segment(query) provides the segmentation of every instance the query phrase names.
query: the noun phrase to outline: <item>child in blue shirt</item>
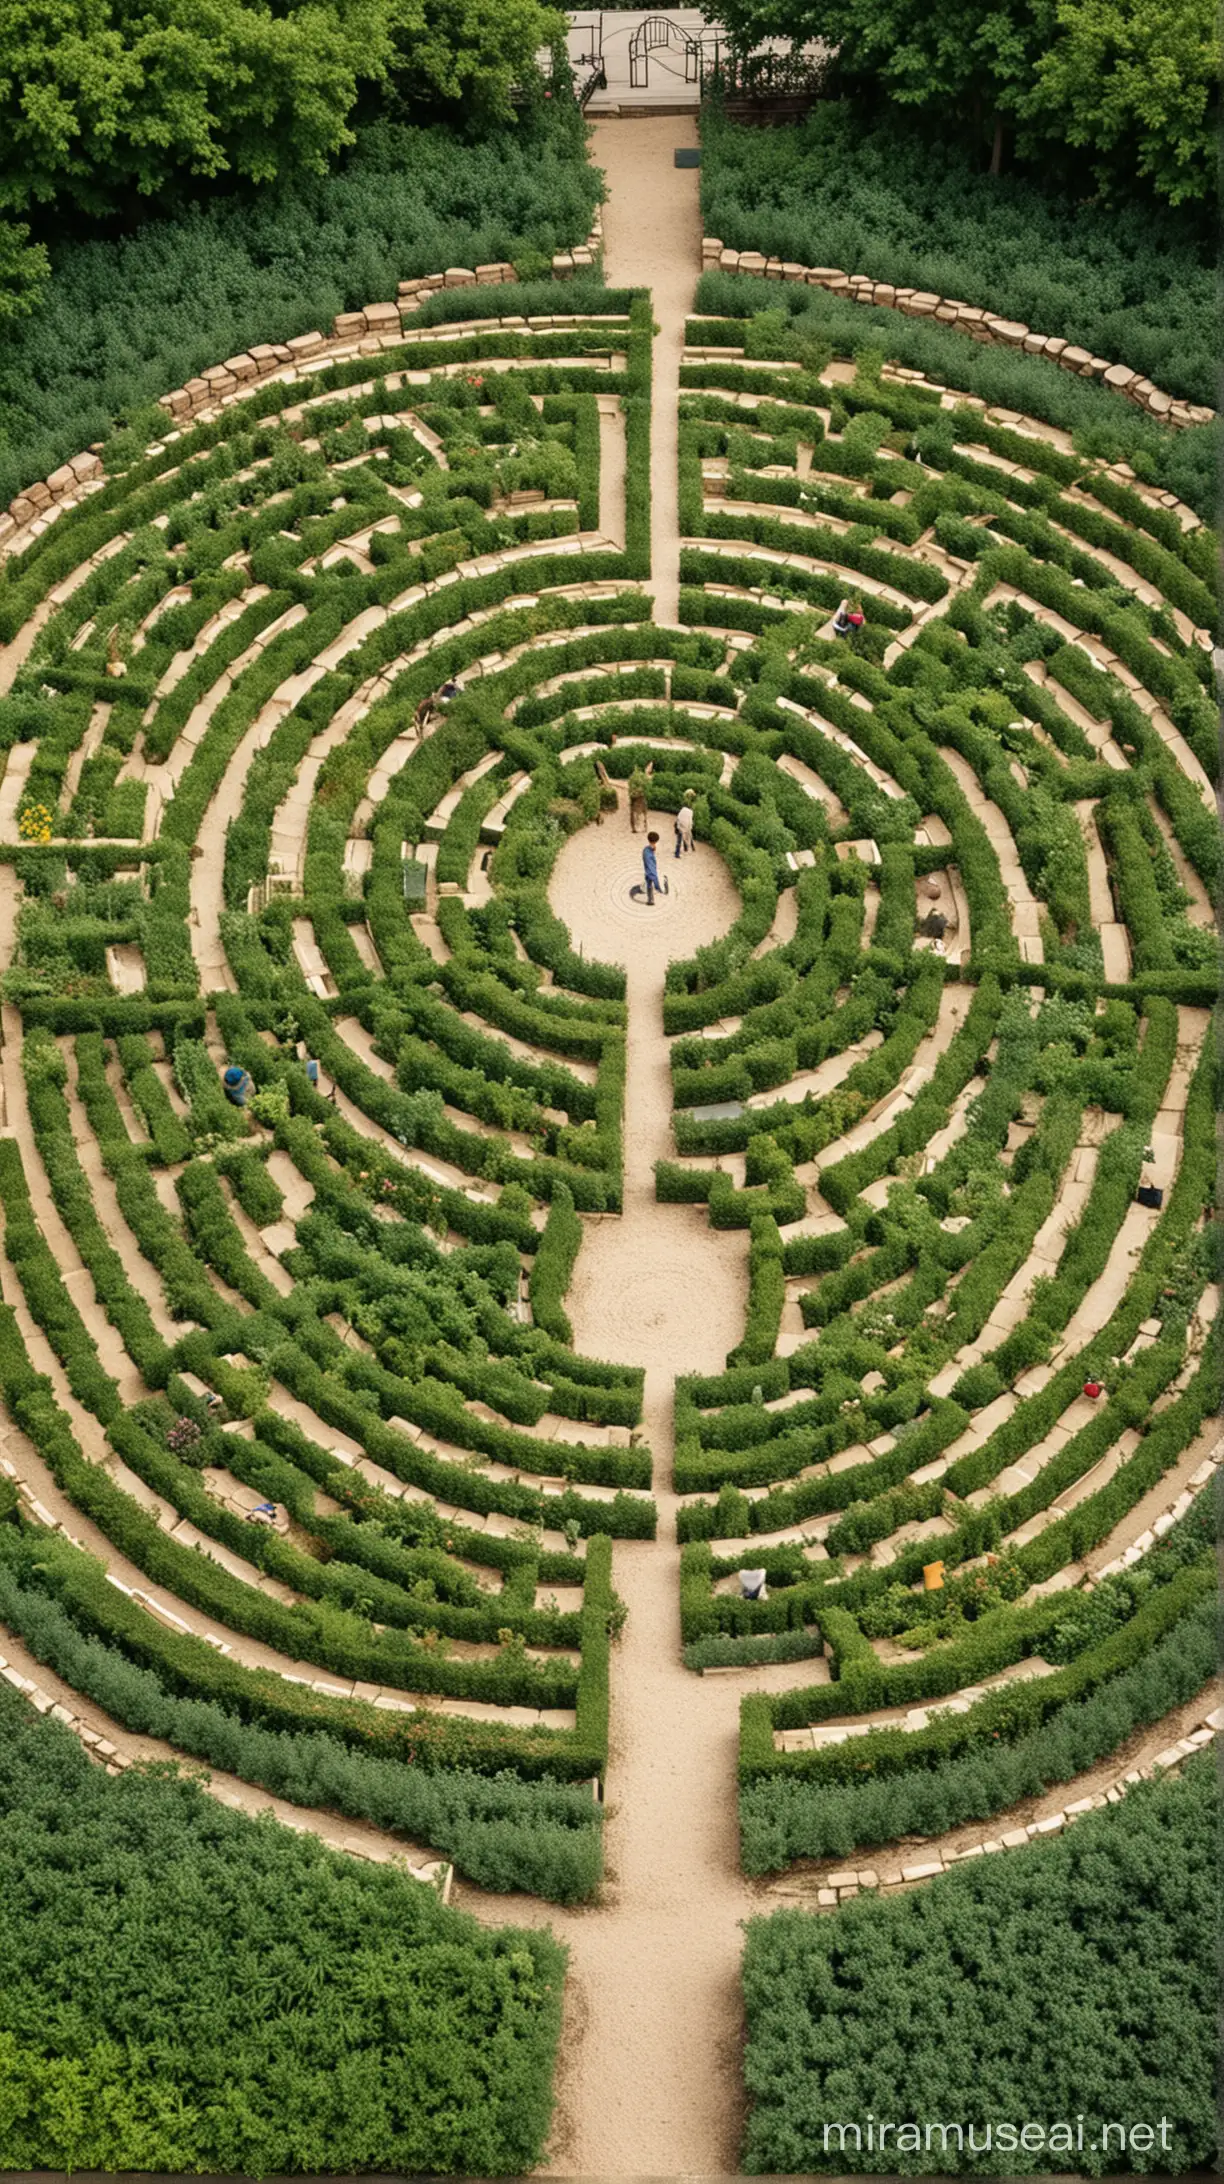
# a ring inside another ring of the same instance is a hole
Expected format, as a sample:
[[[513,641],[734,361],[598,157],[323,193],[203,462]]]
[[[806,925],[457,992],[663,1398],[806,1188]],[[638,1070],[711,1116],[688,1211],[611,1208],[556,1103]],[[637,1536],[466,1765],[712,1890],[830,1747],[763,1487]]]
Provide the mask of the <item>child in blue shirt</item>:
[[[657,846],[660,838],[657,832],[650,832],[643,850],[643,865],[647,907],[652,907],[655,892],[667,892],[667,881],[660,878],[657,861]]]

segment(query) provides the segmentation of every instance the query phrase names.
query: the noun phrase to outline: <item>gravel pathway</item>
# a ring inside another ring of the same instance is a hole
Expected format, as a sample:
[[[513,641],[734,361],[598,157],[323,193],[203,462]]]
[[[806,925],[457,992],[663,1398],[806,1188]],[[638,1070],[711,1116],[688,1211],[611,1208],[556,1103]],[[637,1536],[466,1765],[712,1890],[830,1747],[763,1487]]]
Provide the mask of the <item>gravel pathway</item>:
[[[679,1659],[677,1497],[671,1492],[672,1384],[681,1371],[719,1370],[742,1333],[747,1289],[747,1236],[711,1230],[705,1208],[657,1204],[652,1162],[672,1153],[667,1045],[661,1027],[665,965],[728,930],[739,908],[727,867],[709,846],[675,861],[669,815],[653,814],[671,892],[650,910],[627,895],[640,873],[641,835],[631,836],[624,805],[614,817],[565,845],[549,896],[583,951],[627,966],[629,1007],[623,1215],[590,1221],[567,1302],[581,1352],[646,1366],[645,1429],[654,1456],[660,1534],[654,1543],[617,1543],[614,1580],[630,1611],[613,1663],[607,1879],[598,1908],[551,1920],[573,1951],[552,2158],[555,2173],[645,2176],[736,2173],[739,2130],[740,1925],[754,1901],[739,1870],[734,1793],[739,1679],[702,1680],[685,1670]],[[622,126],[658,132],[655,122]]]
[[[651,461],[652,523],[652,581],[656,622],[672,626],[677,621],[679,580],[678,475],[678,394],[685,319],[692,308],[702,248],[698,171],[674,168],[674,149],[698,145],[696,114],[595,121],[592,131],[592,156],[605,173],[608,192],[603,218],[605,278],[611,286],[634,285],[650,289],[658,331],[653,350]]]

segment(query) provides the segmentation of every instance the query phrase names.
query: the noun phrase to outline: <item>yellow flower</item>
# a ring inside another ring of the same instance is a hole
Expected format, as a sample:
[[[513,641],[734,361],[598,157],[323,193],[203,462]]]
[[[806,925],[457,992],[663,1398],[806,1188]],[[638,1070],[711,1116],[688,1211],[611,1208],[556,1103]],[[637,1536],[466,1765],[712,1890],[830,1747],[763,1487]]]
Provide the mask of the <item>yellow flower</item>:
[[[31,803],[24,806],[18,817],[18,831],[22,840],[41,845],[47,844],[52,840],[53,826],[53,815],[47,806],[41,803]]]

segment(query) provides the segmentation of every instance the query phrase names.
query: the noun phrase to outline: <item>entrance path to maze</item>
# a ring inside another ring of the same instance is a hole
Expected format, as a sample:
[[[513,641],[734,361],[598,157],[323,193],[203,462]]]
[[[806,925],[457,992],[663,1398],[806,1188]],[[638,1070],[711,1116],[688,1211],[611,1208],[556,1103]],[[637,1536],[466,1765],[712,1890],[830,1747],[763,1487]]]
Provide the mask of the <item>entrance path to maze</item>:
[[[686,317],[691,310],[701,258],[701,225],[698,171],[674,168],[674,149],[699,144],[696,116],[596,121],[592,130],[592,157],[605,173],[608,199],[604,209],[604,271],[609,284],[649,289],[657,331],[653,352],[651,579],[655,620],[670,627],[678,620],[680,535],[678,509],[678,403]]]
[[[676,1621],[679,1557],[670,1473],[674,1379],[679,1371],[718,1371],[742,1333],[748,1274],[745,1234],[713,1230],[703,1208],[658,1204],[653,1162],[671,1154],[671,1085],[661,1006],[666,965],[727,931],[739,906],[726,866],[706,847],[676,863],[669,814],[652,813],[672,891],[650,911],[627,896],[640,871],[641,834],[630,838],[622,806],[612,826],[578,836],[561,852],[549,898],[585,955],[626,965],[628,1003],[623,1214],[589,1219],[567,1302],[579,1351],[646,1369],[642,1427],[653,1454],[658,1540],[618,1546],[615,1583],[630,1612],[613,1661],[606,1879],[597,1908],[547,1917],[572,1950],[550,2166],[561,2175],[734,2174],[742,2104],[738,1964],[751,1896],[738,1871],[734,1793],[737,1688],[693,1677],[680,1663]],[[680,547],[677,505],[679,368],[701,244],[696,173],[673,168],[673,147],[697,142],[695,121],[664,117],[595,123],[592,157],[606,171],[605,276],[611,286],[648,288],[657,329],[653,350],[651,578],[656,623],[677,621]]]
[[[581,2041],[563,2044],[559,2095],[565,2138],[552,2155],[556,2168],[578,2174],[722,2174],[736,2171],[740,2101],[738,1964],[750,1898],[739,1873],[733,1783],[739,1690],[719,1680],[695,1679],[679,1661],[676,1620],[679,1562],[670,1474],[674,1378],[682,1371],[718,1371],[743,1330],[748,1264],[744,1233],[712,1230],[703,1208],[659,1205],[652,1164],[671,1153],[670,1078],[661,1011],[665,967],[730,927],[738,906],[727,870],[708,848],[674,861],[669,816],[654,814],[673,894],[648,910],[624,899],[624,873],[636,863],[642,838],[627,842],[623,824],[575,839],[559,860],[549,898],[587,954],[626,963],[628,1011],[623,1215],[589,1223],[568,1302],[579,1349],[646,1369],[644,1416],[660,1519],[657,1541],[623,1546],[617,1554],[617,1585],[630,1610],[614,1661],[605,1901],[568,1925],[571,2009],[582,2021]],[[695,120],[666,116],[595,123],[592,156],[606,173],[605,276],[611,285],[648,288],[657,330],[653,350],[651,579],[657,623],[675,624],[679,597],[678,410],[680,364],[701,250],[697,173],[673,167],[673,148],[698,142]]]
[[[600,1905],[564,1926],[572,1953],[568,2004],[582,2026],[581,2041],[563,2044],[559,2096],[565,2136],[552,2157],[562,2173],[639,2175],[734,2174],[740,2097],[738,1963],[749,1896],[738,1870],[734,1786],[738,1691],[720,1679],[696,1679],[680,1662],[677,1627],[679,1557],[670,1474],[674,1383],[678,1371],[718,1371],[743,1330],[748,1270],[744,1233],[713,1231],[702,1208],[657,1203],[652,1163],[670,1154],[670,1083],[661,1007],[666,961],[715,938],[733,923],[737,903],[726,867],[707,846],[675,862],[668,816],[654,813],[672,891],[651,910],[623,898],[640,846],[619,813],[614,827],[580,836],[561,854],[549,898],[588,953],[626,962],[628,1010],[623,1214],[589,1221],[568,1301],[577,1345],[588,1354],[645,1366],[644,1425],[653,1454],[659,1537],[618,1548],[615,1582],[630,1611],[613,1661],[607,1838],[608,1876]]]

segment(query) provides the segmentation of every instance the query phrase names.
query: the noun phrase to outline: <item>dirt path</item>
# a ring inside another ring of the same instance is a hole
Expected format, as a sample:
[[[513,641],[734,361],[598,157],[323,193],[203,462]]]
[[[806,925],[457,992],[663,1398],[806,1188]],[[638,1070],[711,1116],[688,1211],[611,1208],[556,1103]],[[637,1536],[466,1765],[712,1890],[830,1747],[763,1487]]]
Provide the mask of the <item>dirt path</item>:
[[[590,1223],[567,1302],[580,1351],[646,1366],[645,1426],[654,1455],[660,1534],[655,1542],[617,1544],[614,1580],[630,1611],[613,1663],[607,1881],[599,1908],[550,1921],[571,1945],[572,1959],[552,2159],[554,2171],[592,2175],[734,2174],[739,2131],[739,1924],[754,1900],[738,1871],[734,1786],[739,1685],[730,1679],[705,1681],[684,1670],[680,1659],[675,1495],[671,1492],[672,1390],[677,1372],[718,1369],[742,1333],[747,1289],[747,1236],[712,1231],[704,1208],[658,1205],[652,1163],[671,1153],[669,1064],[661,1008],[665,964],[728,929],[739,902],[723,862],[706,846],[676,862],[668,815],[653,815],[672,892],[649,910],[627,893],[640,874],[641,835],[632,838],[623,806],[614,819],[573,839],[559,861],[549,898],[585,951],[627,965],[629,1002],[624,1214]]]
[[[692,307],[702,246],[698,171],[674,168],[673,150],[698,144],[695,115],[597,120],[592,130],[592,156],[605,173],[609,195],[604,210],[604,272],[609,285],[649,287],[658,331],[653,350],[651,461],[652,523],[652,579],[656,622],[671,626],[677,621],[679,578],[678,475],[678,394],[685,317]]]

